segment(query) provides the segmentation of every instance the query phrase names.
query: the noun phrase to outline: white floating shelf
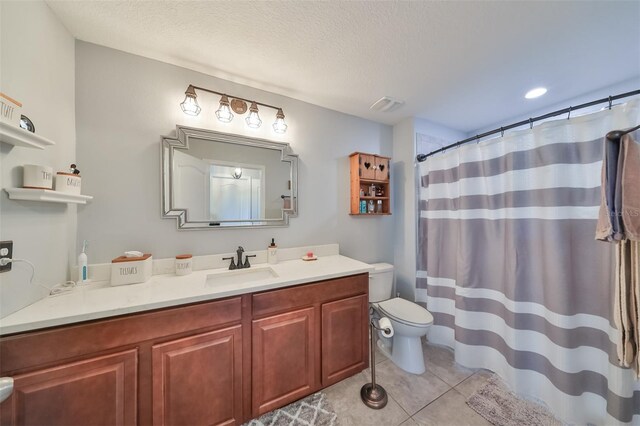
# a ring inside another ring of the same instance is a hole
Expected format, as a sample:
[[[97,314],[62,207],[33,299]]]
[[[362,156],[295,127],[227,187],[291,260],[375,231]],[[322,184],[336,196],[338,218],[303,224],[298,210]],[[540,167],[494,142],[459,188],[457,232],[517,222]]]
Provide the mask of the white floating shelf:
[[[83,195],[78,195],[65,193],[52,190],[43,189],[21,188],[5,188],[5,191],[9,194],[9,198],[13,200],[41,201],[46,202],[65,203],[86,204],[86,202],[92,200],[93,196]]]
[[[27,147],[39,149],[43,149],[48,146],[55,145],[54,142],[43,137],[14,125],[9,124],[4,122],[0,122],[0,141],[6,143],[17,146]]]

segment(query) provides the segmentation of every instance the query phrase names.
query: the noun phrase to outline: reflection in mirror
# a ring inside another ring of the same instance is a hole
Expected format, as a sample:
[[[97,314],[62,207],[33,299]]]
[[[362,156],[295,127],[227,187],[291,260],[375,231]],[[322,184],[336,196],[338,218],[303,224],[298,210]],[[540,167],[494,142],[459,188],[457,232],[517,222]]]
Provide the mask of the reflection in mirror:
[[[297,214],[297,156],[292,154],[288,144],[211,131],[177,126],[177,139],[163,138],[163,217],[178,218],[178,229],[216,229],[228,227],[283,226],[288,225],[288,218]]]

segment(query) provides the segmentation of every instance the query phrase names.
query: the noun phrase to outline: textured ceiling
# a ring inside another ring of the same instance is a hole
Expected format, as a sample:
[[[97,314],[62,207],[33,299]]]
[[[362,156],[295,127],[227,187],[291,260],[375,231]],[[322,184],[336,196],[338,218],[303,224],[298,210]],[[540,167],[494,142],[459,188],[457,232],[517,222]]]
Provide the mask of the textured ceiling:
[[[410,116],[424,118],[461,131],[470,131],[504,119],[524,114],[640,75],[640,2],[603,1],[419,2],[293,2],[193,1],[187,2],[134,1],[47,1],[75,38],[185,67],[343,112],[391,124]],[[370,112],[368,106],[384,95],[405,100],[404,106],[390,113]],[[549,87],[549,94],[537,100],[525,102],[523,95],[528,89],[541,85]]]

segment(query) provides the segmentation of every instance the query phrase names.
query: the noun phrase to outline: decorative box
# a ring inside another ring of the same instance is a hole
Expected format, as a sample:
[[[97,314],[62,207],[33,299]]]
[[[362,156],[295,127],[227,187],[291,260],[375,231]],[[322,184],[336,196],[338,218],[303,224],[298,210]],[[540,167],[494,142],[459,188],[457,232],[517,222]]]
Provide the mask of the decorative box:
[[[23,188],[49,189],[53,189],[53,169],[47,166],[27,164],[23,166]]]
[[[111,273],[111,285],[114,286],[147,282],[152,276],[152,254],[145,254],[140,257],[131,257],[121,256],[112,260]]]
[[[81,179],[80,175],[70,173],[62,172],[57,172],[56,176],[55,185],[55,190],[59,192],[67,193],[71,194],[80,195],[81,193]]]
[[[0,92],[0,121],[20,127],[20,123],[22,104],[19,102]]]

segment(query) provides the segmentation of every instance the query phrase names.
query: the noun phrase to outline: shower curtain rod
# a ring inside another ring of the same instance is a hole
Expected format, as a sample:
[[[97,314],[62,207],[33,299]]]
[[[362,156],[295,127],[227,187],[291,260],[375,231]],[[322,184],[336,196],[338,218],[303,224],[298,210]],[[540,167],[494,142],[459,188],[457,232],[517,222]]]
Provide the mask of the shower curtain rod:
[[[551,112],[540,116],[531,118],[486,132],[451,144],[433,151],[427,154],[418,154],[415,159],[419,162],[423,162],[430,156],[436,154],[472,141],[478,141],[482,138],[499,133],[503,135],[505,131],[528,124],[532,127],[534,122],[564,114],[570,114],[574,111],[599,104],[608,102],[610,110],[613,101],[624,98],[636,95],[640,95],[640,90],[633,91],[624,93],[597,100]]]

